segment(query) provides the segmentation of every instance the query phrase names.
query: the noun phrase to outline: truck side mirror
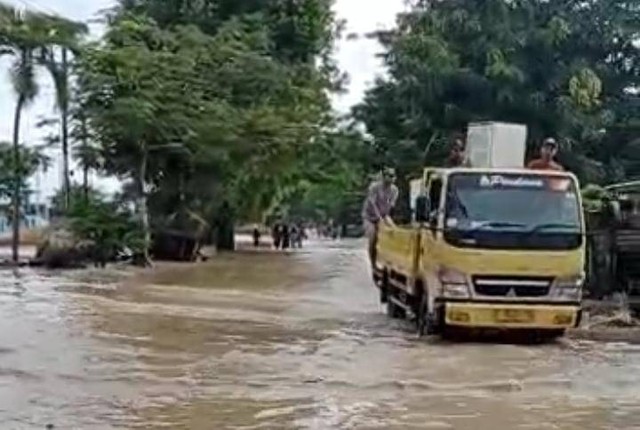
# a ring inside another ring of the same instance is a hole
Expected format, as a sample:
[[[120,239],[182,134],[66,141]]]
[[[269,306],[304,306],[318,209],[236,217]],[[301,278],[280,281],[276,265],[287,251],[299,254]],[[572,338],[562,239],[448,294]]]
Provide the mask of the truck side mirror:
[[[420,196],[416,198],[415,204],[416,212],[415,217],[417,222],[424,223],[428,221],[428,216],[430,207],[429,198],[426,196]]]

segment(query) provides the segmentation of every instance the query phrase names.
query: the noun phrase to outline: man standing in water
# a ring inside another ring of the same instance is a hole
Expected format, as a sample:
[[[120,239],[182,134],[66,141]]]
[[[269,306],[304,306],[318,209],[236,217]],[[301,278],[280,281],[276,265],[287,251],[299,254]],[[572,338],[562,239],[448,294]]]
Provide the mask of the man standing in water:
[[[364,203],[362,213],[366,237],[367,237],[369,242],[368,249],[371,264],[375,274],[377,251],[377,235],[380,222],[383,222],[389,225],[394,225],[390,216],[391,212],[395,205],[398,197],[399,191],[395,184],[396,175],[394,169],[390,168],[385,168],[382,172],[382,176],[381,180],[374,182],[369,188],[367,197]]]
[[[261,233],[258,225],[256,224],[253,229],[253,239],[254,247],[257,248],[260,246]]]

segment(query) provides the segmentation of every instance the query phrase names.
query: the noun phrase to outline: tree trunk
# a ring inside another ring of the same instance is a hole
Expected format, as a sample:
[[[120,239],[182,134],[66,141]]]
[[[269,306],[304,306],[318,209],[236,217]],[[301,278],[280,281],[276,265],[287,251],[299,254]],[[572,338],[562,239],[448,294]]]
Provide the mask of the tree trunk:
[[[147,201],[146,178],[148,158],[148,149],[143,144],[139,171],[139,175],[137,179],[138,184],[139,200],[138,208],[140,213],[141,226],[143,233],[143,264],[148,266],[151,265],[151,261],[149,252],[151,245],[151,235]]]
[[[14,116],[13,145],[13,157],[14,169],[13,173],[14,179],[13,187],[12,204],[13,215],[12,224],[13,229],[12,242],[12,260],[15,264],[19,263],[20,232],[21,210],[21,183],[22,181],[20,165],[20,128],[22,111],[25,101],[24,96],[19,95],[16,105]]]
[[[71,188],[70,183],[69,160],[69,155],[68,136],[69,132],[68,127],[68,94],[62,94],[60,99],[61,121],[61,136],[63,156],[63,190],[65,210],[68,210],[70,206],[70,192]],[[62,67],[63,79],[68,80],[68,65],[67,50],[63,48],[62,51]]]
[[[235,217],[229,203],[224,201],[219,211],[217,223],[216,249],[220,251],[235,251]]]
[[[89,196],[89,178],[88,180],[89,172],[89,164],[85,161],[83,164],[83,190],[84,198],[85,202],[88,202]],[[81,117],[81,125],[82,141],[83,151],[86,156],[88,149],[87,121],[86,118],[83,114]]]
[[[89,198],[89,186],[88,175],[89,171],[88,166],[83,166],[83,195],[85,202],[88,202]]]

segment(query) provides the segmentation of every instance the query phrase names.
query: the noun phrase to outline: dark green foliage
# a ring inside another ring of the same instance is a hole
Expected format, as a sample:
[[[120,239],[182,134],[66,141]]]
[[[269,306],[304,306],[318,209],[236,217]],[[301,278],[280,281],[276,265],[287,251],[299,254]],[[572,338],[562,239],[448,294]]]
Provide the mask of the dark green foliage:
[[[140,254],[143,250],[143,236],[136,221],[131,212],[114,201],[110,201],[98,193],[92,190],[87,196],[84,189],[77,188],[72,190],[69,209],[64,215],[73,233],[78,239],[91,242],[94,253],[94,261],[103,264],[112,260],[120,253],[126,250],[130,250],[135,254]]]
[[[402,172],[417,172],[426,164],[438,164],[446,154],[446,145],[453,133],[463,133],[468,122],[484,120],[519,122],[529,126],[531,151],[546,135],[556,136],[562,145],[561,161],[584,178],[601,181],[636,175],[639,157],[633,135],[638,117],[638,96],[629,90],[637,86],[640,69],[640,52],[636,43],[640,27],[640,3],[636,1],[598,0],[593,2],[520,0],[516,1],[494,0],[478,1],[470,0],[432,1],[417,1],[409,12],[399,17],[397,29],[376,35],[385,47],[384,59],[389,69],[389,77],[378,82],[355,112],[375,137],[377,154],[381,161],[395,161]]]
[[[367,173],[373,168],[371,146],[363,137],[361,133],[350,126],[346,126],[340,129],[325,133],[313,152],[308,154],[303,165],[307,167],[302,185],[284,201],[286,211],[293,219],[306,219],[324,222],[332,220],[339,224],[359,224],[363,200],[370,178]]]
[[[222,201],[227,201],[239,218],[258,220],[307,184],[308,154],[318,154],[318,145],[332,121],[327,92],[332,86],[335,73],[328,56],[336,29],[328,0],[308,0],[297,2],[162,2],[141,0],[123,2],[113,15],[103,43],[86,48],[79,69],[80,97],[89,132],[95,145],[85,150],[85,157],[101,170],[131,180],[131,195],[136,201],[144,231],[154,226],[162,228],[184,218],[178,214],[190,213],[212,225]],[[186,224],[182,227],[191,234],[203,234]]]
[[[289,63],[305,63],[311,65],[317,57],[327,55],[332,45],[336,24],[332,11],[333,0],[206,0],[200,1],[176,0],[121,0],[119,14],[128,13],[144,14],[155,20],[161,28],[173,28],[186,25],[195,25],[208,35],[215,35],[232,20],[242,20],[252,29],[265,29],[268,39],[265,45],[273,56]]]
[[[10,198],[12,194],[15,177],[15,172],[18,172],[18,176],[21,183],[21,189],[25,195],[29,192],[26,182],[28,178],[34,174],[38,168],[46,168],[50,161],[46,155],[38,148],[29,148],[21,147],[18,159],[19,164],[17,170],[15,167],[15,161],[12,144],[4,142],[0,142],[0,197],[5,198]]]

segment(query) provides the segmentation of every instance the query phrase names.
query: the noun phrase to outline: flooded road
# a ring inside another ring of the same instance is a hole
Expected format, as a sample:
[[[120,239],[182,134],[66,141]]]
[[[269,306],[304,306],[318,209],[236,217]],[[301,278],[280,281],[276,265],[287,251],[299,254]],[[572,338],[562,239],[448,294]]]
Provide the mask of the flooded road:
[[[57,429],[445,429],[640,429],[640,349],[627,345],[570,341],[540,346],[454,344],[416,339],[408,323],[387,320],[369,281],[361,243],[314,244],[303,251],[286,255],[269,253],[222,256],[200,266],[175,266],[137,283],[118,274],[96,276],[90,273],[58,274],[24,271],[19,276],[3,271],[0,286],[0,429],[45,429],[49,423]]]

